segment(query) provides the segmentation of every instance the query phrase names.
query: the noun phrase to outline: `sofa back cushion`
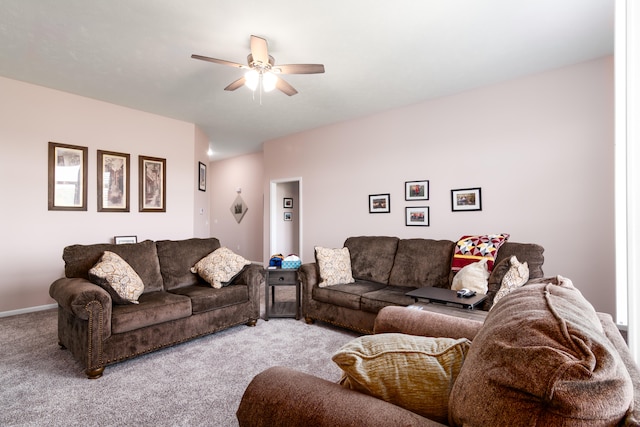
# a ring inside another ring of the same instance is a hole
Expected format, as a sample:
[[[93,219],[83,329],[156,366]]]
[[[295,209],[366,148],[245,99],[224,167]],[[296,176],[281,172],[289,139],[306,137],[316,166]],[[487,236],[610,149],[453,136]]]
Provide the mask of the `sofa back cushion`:
[[[133,244],[103,244],[81,245],[73,245],[65,247],[63,251],[63,259],[65,262],[65,276],[69,278],[83,278],[89,280],[89,271],[100,259],[104,251],[109,251],[117,254],[132,267],[142,280],[144,284],[144,293],[161,290],[162,288],[162,278],[159,265],[155,242],[148,240],[142,242]]]
[[[399,286],[422,287],[429,286],[445,288],[449,287],[449,278],[451,261],[455,244],[454,242],[446,240],[416,239],[403,239],[399,241],[394,263],[390,275],[389,284]]]
[[[537,244],[511,242],[507,241],[500,247],[495,260],[495,265],[506,259],[510,259],[512,256],[516,256],[521,263],[528,262],[529,274],[530,279],[540,278],[544,277],[542,266],[544,262],[544,248]]]
[[[191,272],[191,268],[199,261],[220,247],[220,241],[216,238],[194,238],[182,240],[162,240],[157,242],[157,251],[162,278],[164,282],[164,290],[170,290],[190,286],[198,283],[200,279],[197,274]]]
[[[348,248],[351,258],[352,275],[354,279],[364,280],[387,284],[389,283],[389,278],[394,262],[399,240],[397,237],[375,236],[360,236],[356,237],[350,237],[345,241],[344,246]]]
[[[497,303],[486,318],[484,325],[474,339],[450,396],[450,419],[453,425],[515,425],[610,426],[617,425],[632,405],[634,392],[630,376],[620,356],[603,331],[602,325],[595,311],[568,279],[559,277],[554,280],[537,280],[512,292]]]

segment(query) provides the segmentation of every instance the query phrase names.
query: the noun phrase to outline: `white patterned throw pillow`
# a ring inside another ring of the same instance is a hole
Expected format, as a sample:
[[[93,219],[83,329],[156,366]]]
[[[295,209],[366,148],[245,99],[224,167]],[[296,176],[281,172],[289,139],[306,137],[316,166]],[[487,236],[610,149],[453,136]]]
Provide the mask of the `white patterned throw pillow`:
[[[488,289],[488,281],[490,274],[488,270],[487,263],[488,262],[487,258],[484,258],[479,261],[465,266],[454,276],[452,283],[451,289],[455,290],[468,289],[476,292],[480,294],[486,294]]]
[[[127,304],[129,303],[138,304],[138,298],[143,292],[144,288],[144,284],[139,276],[131,266],[117,254],[106,250],[97,264],[88,271],[90,280],[107,290],[111,294],[113,302],[117,304]]]
[[[315,248],[316,259],[318,263],[321,281],[317,286],[324,287],[342,284],[354,283],[355,281],[352,275],[350,255],[349,251],[347,247],[336,249],[320,247]]]
[[[501,287],[495,295],[492,307],[501,299],[516,289],[524,285],[529,280],[529,271],[528,262],[520,263],[515,255],[510,258],[511,266],[502,279]]]
[[[242,271],[245,266],[251,264],[250,261],[237,254],[225,247],[220,247],[199,261],[191,268],[191,272],[199,275],[214,288],[219,289],[228,284]]]

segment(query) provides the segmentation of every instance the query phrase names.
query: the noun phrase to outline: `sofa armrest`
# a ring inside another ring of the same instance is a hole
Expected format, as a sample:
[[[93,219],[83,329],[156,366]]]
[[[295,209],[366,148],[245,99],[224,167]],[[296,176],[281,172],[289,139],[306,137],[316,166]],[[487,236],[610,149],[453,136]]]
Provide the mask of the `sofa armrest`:
[[[252,304],[252,310],[256,321],[260,316],[260,288],[264,280],[263,266],[255,263],[247,266],[235,282],[238,284],[243,284],[248,286],[249,299]]]
[[[374,326],[374,333],[387,333],[394,332],[420,336],[441,337],[447,337],[456,339],[465,338],[472,340],[483,325],[483,322],[477,320],[467,319],[429,311],[409,309],[405,307],[389,306],[380,310],[376,318]]]
[[[634,404],[627,414],[622,425],[629,426],[635,426],[640,425],[640,370],[633,358],[628,346],[614,322],[611,315],[607,313],[602,313],[598,312],[597,314],[602,324],[604,333],[616,349],[626,367],[632,382],[634,390]]]
[[[82,278],[60,278],[52,283],[50,287],[49,294],[58,304],[62,308],[70,312],[75,316],[84,320],[89,320],[89,313],[88,308],[90,303],[97,303],[101,308],[104,317],[110,319],[112,310],[112,299],[108,292],[99,286],[94,284],[87,280]]]
[[[299,279],[301,281],[303,289],[308,288],[308,292],[316,285],[318,284],[320,279],[316,263],[306,263],[301,266],[298,271]]]
[[[307,374],[283,367],[272,367],[255,376],[245,391],[236,414],[241,427],[275,427],[342,426],[382,426],[386,427],[394,425],[411,426],[441,426],[441,424],[377,398],[345,388],[335,383]]]

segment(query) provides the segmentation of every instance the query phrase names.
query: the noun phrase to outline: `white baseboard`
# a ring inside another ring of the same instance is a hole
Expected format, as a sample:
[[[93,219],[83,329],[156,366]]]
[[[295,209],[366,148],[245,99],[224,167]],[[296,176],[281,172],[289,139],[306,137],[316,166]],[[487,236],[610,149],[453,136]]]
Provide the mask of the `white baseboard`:
[[[51,309],[56,308],[58,304],[49,304],[40,306],[30,307],[22,309],[0,312],[0,318],[29,313]]]

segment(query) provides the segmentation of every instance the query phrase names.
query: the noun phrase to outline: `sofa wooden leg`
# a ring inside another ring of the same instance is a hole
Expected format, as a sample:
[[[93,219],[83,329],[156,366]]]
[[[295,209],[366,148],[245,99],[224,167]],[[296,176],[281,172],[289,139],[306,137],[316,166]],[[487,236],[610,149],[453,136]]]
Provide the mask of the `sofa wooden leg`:
[[[87,376],[88,379],[96,379],[100,378],[103,374],[105,368],[103,367],[96,368],[92,369],[87,369],[85,372]]]
[[[308,324],[312,324],[314,323],[314,319],[313,319],[309,317],[305,316],[305,322]]]
[[[246,324],[247,326],[252,327],[256,326],[257,324],[257,319],[250,319]]]
[[[58,342],[58,344],[61,350],[66,350],[66,346],[61,342]]]

